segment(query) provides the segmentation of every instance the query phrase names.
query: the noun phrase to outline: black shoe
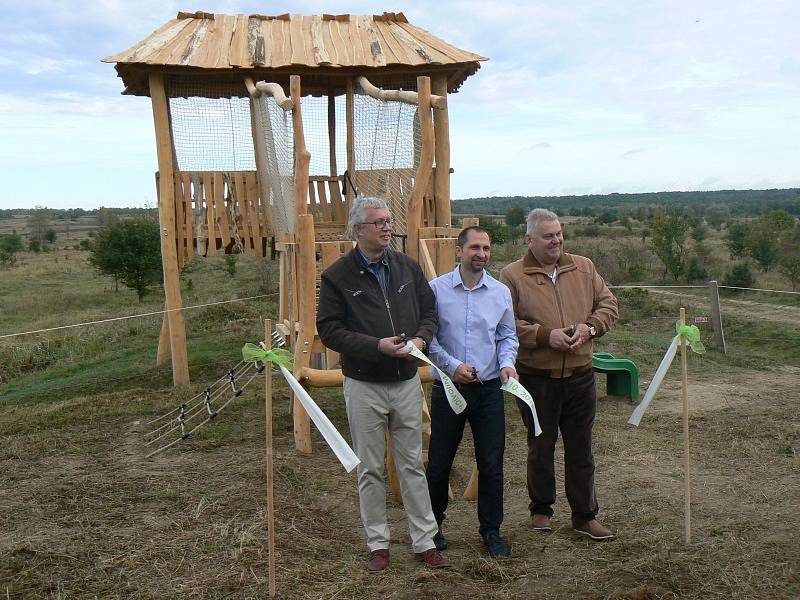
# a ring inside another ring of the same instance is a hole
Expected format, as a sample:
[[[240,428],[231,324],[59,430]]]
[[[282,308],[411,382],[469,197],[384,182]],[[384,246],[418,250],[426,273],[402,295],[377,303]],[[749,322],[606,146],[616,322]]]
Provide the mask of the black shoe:
[[[434,536],[433,541],[437,550],[440,551],[447,549],[448,545],[447,539],[445,537],[442,532],[441,525],[437,532]]]
[[[484,541],[489,555],[493,558],[506,558],[511,556],[511,552],[510,547],[507,542],[503,539],[497,531],[491,531],[484,535]]]

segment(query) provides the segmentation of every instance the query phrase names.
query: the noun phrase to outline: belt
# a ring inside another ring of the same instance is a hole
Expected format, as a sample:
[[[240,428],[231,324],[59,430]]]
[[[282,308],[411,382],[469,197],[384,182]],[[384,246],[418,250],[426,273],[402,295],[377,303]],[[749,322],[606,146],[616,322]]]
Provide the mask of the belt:
[[[489,385],[499,385],[500,378],[493,378],[493,379],[481,381],[477,381],[465,384],[454,383],[457,389],[471,389],[475,387]],[[433,385],[442,385],[441,380],[435,380]]]
[[[572,368],[556,369],[532,369],[528,368],[521,370],[521,374],[548,378],[563,379],[592,370],[593,366],[591,362],[585,365]]]

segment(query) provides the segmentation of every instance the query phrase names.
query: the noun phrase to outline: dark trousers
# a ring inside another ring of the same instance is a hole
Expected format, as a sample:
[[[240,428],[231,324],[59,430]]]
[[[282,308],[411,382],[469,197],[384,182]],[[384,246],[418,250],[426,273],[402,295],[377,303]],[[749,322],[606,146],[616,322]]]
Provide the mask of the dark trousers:
[[[472,430],[477,466],[479,473],[478,517],[480,525],[479,532],[484,536],[491,531],[499,531],[503,518],[503,460],[505,445],[505,429],[504,400],[499,378],[480,384],[465,385],[458,388],[467,402],[467,408],[459,415],[455,414],[449,404],[440,381],[433,384],[431,400],[431,436],[429,448],[429,460],[426,473],[433,512],[439,525],[445,519],[448,502],[448,490],[450,473],[457,450],[462,438],[465,424],[468,419]]]
[[[565,471],[565,491],[572,513],[573,525],[579,525],[595,518],[599,510],[594,481],[595,466],[592,449],[592,430],[596,409],[595,373],[588,371],[562,379],[520,374],[520,383],[532,394],[542,432],[540,436],[535,437],[532,416],[527,405],[517,400],[519,409],[528,431],[527,483],[530,500],[529,506],[531,513],[552,516],[556,495],[554,455],[560,429],[563,439]]]

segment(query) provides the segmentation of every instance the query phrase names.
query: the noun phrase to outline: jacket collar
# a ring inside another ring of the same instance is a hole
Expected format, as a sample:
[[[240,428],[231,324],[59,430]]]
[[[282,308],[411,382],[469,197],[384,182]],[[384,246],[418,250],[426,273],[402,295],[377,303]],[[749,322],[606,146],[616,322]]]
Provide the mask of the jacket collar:
[[[523,273],[528,274],[541,273],[550,276],[550,273],[547,273],[539,261],[535,258],[530,249],[523,258]],[[571,270],[576,268],[576,266],[572,255],[562,251],[561,255],[557,263],[559,273]]]

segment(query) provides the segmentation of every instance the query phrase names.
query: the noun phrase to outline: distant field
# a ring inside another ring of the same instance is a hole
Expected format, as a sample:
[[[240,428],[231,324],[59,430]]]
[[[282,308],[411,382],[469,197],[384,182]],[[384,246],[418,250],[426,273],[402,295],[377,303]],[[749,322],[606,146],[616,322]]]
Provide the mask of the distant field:
[[[311,457],[295,453],[286,387],[276,380],[275,408],[276,530],[279,598],[606,598],[623,599],[734,598],[785,599],[799,596],[800,450],[797,382],[800,375],[800,307],[791,298],[749,293],[722,298],[729,353],[716,353],[709,324],[699,325],[708,353],[689,356],[692,448],[693,542],[686,547],[682,542],[683,478],[681,465],[680,372],[674,366],[639,429],[625,424],[634,406],[624,398],[602,398],[594,432],[602,519],[618,533],[615,541],[598,544],[574,537],[560,483],[554,532],[547,534],[531,531],[526,515],[525,436],[515,405],[508,401],[504,532],[515,556],[501,563],[487,559],[478,535],[475,505],[459,499],[472,470],[470,435],[458,457],[452,482],[455,497],[446,524],[453,570],[430,573],[411,560],[405,516],[397,499],[390,498],[392,568],[380,578],[367,575],[354,474],[345,474],[316,432]],[[210,425],[152,460],[144,460],[147,422],[200,392],[240,360],[241,345],[263,337],[263,318],[276,316],[275,296],[186,311],[192,385],[174,390],[169,366],[155,366],[160,315],[0,341],[0,593],[9,598],[84,598],[266,597],[266,557],[263,383],[259,378]],[[156,310],[163,306],[163,292],[157,289],[140,304],[133,293],[96,274],[86,263],[87,253],[71,249],[78,238],[70,224],[70,240],[60,234],[54,252],[20,254],[16,268],[0,271],[0,335]],[[650,380],[672,335],[680,306],[692,316],[709,314],[707,291],[668,289],[637,294],[618,290],[622,317],[616,329],[599,340],[597,350],[632,358],[640,367],[643,387]],[[275,293],[278,279],[275,263],[240,257],[234,278],[222,271],[222,258],[195,260],[181,274],[184,305]],[[619,284],[634,257],[648,269],[637,283],[659,283],[658,261],[636,233],[612,227],[596,238],[570,234],[567,249],[587,253]],[[336,426],[349,438],[341,390],[311,391]],[[714,275],[729,266],[719,233],[713,233],[707,262]],[[495,248],[493,270],[520,256],[525,247],[518,241]],[[777,273],[758,276],[759,287],[786,287]],[[605,395],[605,381],[598,377],[599,394]],[[574,228],[589,223],[578,219],[567,224]]]

